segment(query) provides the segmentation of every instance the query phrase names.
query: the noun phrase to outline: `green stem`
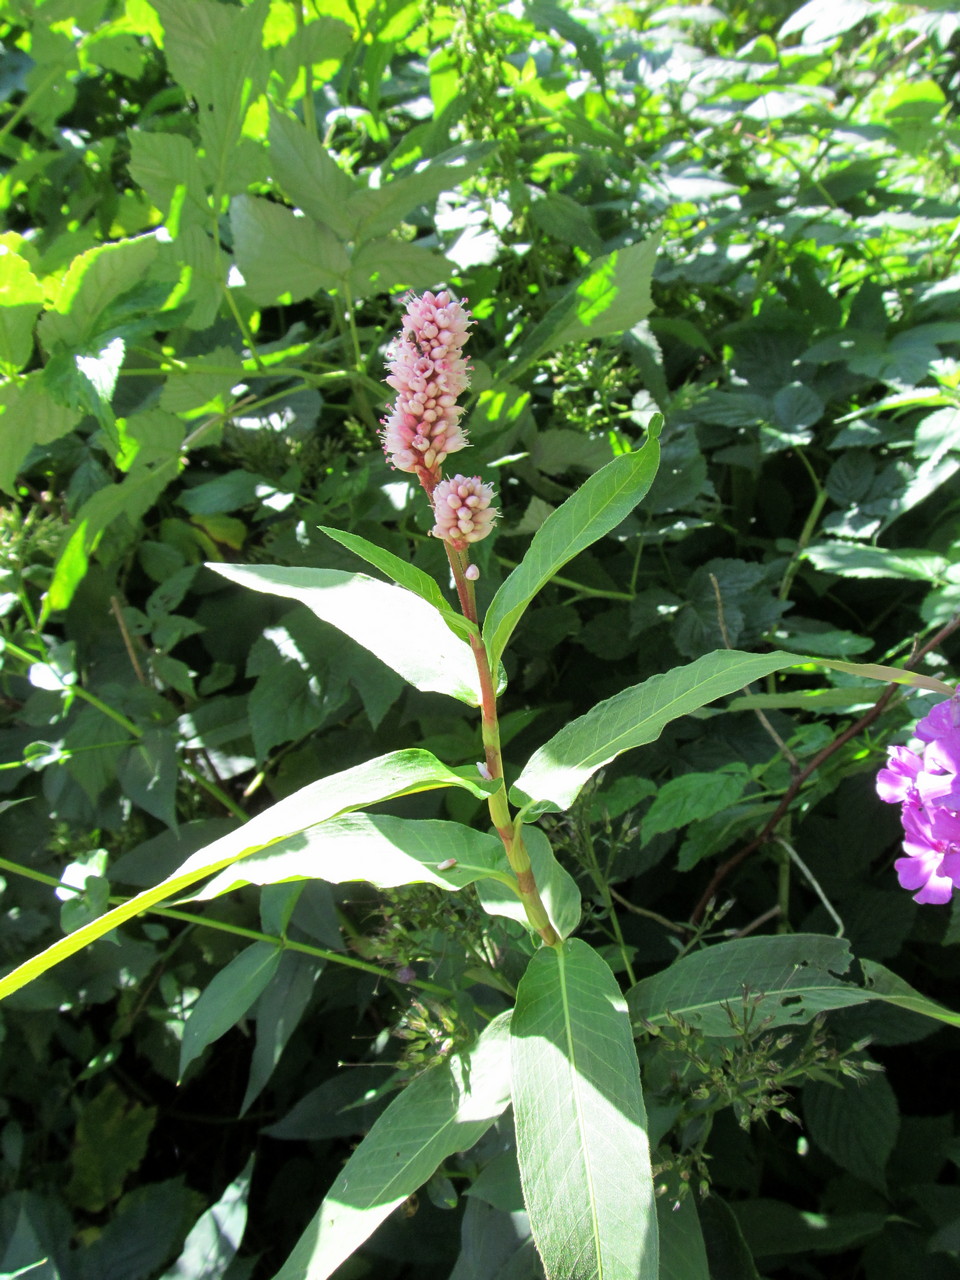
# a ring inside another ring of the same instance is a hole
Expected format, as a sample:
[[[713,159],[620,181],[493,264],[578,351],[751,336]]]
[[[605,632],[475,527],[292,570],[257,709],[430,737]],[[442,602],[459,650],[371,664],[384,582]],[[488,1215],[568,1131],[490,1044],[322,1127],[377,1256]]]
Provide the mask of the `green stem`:
[[[397,976],[390,970],[344,954],[233,924],[171,907],[154,906],[146,909],[148,913],[182,921],[189,924],[210,928],[254,941],[267,942],[281,948],[309,955],[315,958],[366,972],[394,982]],[[0,869],[51,887],[82,895],[84,889],[71,885],[65,885],[54,877],[0,857]],[[417,979],[403,984],[412,986],[450,998],[454,993],[441,985]],[[120,905],[129,900],[119,895],[111,895],[108,900],[111,905]]]

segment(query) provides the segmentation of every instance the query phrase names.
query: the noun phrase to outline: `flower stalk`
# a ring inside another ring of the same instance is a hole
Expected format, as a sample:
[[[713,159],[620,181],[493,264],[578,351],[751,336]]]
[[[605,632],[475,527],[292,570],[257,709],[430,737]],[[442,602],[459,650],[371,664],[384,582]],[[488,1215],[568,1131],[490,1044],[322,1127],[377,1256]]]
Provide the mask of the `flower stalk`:
[[[462,353],[471,320],[469,314],[447,291],[408,297],[400,334],[389,350],[387,383],[398,393],[381,430],[384,451],[393,468],[416,475],[431,502],[435,520],[431,534],[443,541],[463,616],[477,628],[469,638],[477,668],[481,695],[481,725],[485,759],[480,769],[486,779],[501,783],[488,798],[489,816],[502,842],[529,923],[547,945],[556,946],[560,941],[541,898],[519,823],[512,818],[503,777],[495,678],[479,629],[474,585],[480,573],[469,557],[470,546],[489,535],[499,514],[493,506],[493,487],[480,479],[459,474],[444,480],[441,470],[448,455],[461,450],[469,443],[459,421],[464,409],[456,401],[469,385],[469,368]]]

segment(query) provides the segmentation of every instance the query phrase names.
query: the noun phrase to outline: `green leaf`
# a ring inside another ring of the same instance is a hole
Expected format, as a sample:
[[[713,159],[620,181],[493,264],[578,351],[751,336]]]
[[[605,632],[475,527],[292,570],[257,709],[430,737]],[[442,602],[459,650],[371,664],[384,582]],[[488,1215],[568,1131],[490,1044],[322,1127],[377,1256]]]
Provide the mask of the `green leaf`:
[[[581,917],[581,895],[575,880],[557,859],[546,834],[537,827],[528,826],[523,833],[524,842],[529,856],[536,883],[551,923],[561,938],[566,938],[578,927]],[[488,879],[478,884],[477,893],[480,903],[489,914],[501,916],[526,924],[526,914],[514,880],[505,881]]]
[[[127,311],[127,295],[132,295],[128,306],[135,311],[137,293],[141,291],[160,253],[160,243],[155,233],[96,247],[80,255],[73,260],[53,300],[53,307],[39,321],[39,333],[44,346],[50,354],[59,348],[82,349],[112,328]]]
[[[639,1068],[630,1025],[619,986],[606,963],[581,939],[537,951],[520,983],[511,1026],[513,1093],[518,1153],[525,1202],[548,1280],[627,1280],[658,1275],[657,1221]]]
[[[322,291],[331,292],[343,284],[349,265],[346,248],[331,231],[310,219],[266,199],[243,195],[231,201],[230,216],[236,259],[250,297],[257,305],[270,305],[285,299],[296,302]]]
[[[648,491],[656,473],[659,461],[658,428],[654,427],[653,432],[642,449],[635,453],[621,455],[586,480],[584,484],[547,518],[534,536],[522,560],[498,589],[485,617],[483,633],[492,669],[496,670],[510,636],[531,600],[564,564],[621,523]]]
[[[642,821],[643,841],[647,842],[657,835],[712,816],[728,808],[739,800],[750,778],[749,770],[741,762],[709,773],[689,773],[669,780],[660,789]]]
[[[698,1206],[693,1194],[689,1194],[677,1203],[668,1195],[658,1195],[656,1202],[660,1251],[660,1268],[657,1280],[712,1280],[721,1280],[708,1266],[706,1251],[698,1215]]]
[[[811,1252],[830,1254],[846,1252],[879,1234],[887,1222],[887,1212],[821,1213],[801,1210],[783,1202],[765,1198],[738,1202],[732,1207],[749,1248],[756,1258]]]
[[[505,868],[503,846],[498,837],[476,831],[455,822],[398,818],[383,815],[351,814],[328,821],[274,843],[244,859],[242,865],[224,870],[194,896],[200,899],[212,898],[247,884],[274,884],[296,879],[318,879],[333,883],[363,880],[382,888],[414,883],[426,883],[454,891],[492,875],[508,885],[514,883]],[[451,868],[439,870],[452,859],[457,860]]]
[[[529,334],[521,342],[502,375],[507,380],[515,378],[544,354],[571,342],[582,342],[630,330],[648,316],[653,307],[650,286],[660,236],[653,236],[642,242],[619,249],[594,260],[581,280],[570,286]]]
[[[246,1014],[275,974],[282,955],[282,947],[269,942],[255,942],[237,955],[218,972],[191,1008],[184,1027],[180,1054],[178,1076],[181,1081],[189,1065],[200,1056],[207,1046],[222,1036]]]
[[[919,993],[906,982],[877,962],[864,959],[859,962],[864,975],[865,985],[869,998],[880,1000],[905,1010],[923,1015],[954,1026],[960,1026],[960,1015]]]
[[[175,735],[169,729],[148,729],[136,745],[132,747],[118,765],[117,775],[125,795],[142,809],[163,821],[168,826],[175,829],[177,825],[176,793],[179,770]]]
[[[55,965],[125,922],[246,856],[298,832],[305,831],[337,815],[403,795],[448,786],[462,787],[478,797],[485,797],[484,785],[452,772],[429,752],[413,749],[388,754],[310,784],[262,812],[242,826],[192,854],[167,878],[19,965],[0,980],[0,999],[23,987]]]
[[[49,443],[67,434],[79,423],[83,415],[80,406],[65,406],[55,401],[44,384],[40,371],[26,375],[17,382],[9,381],[0,387],[0,488],[12,495],[16,490],[16,476],[21,465],[33,446]]]
[[[326,1280],[403,1200],[425,1183],[445,1158],[474,1146],[509,1103],[509,1013],[501,1014],[484,1031],[473,1048],[421,1074],[394,1099],[350,1157],[318,1211],[274,1280]]]
[[[852,960],[848,941],[810,933],[731,940],[681,958],[664,971],[636,984],[626,995],[632,1019],[666,1025],[669,1014],[678,1015],[705,1035],[728,1036],[732,1033],[732,1019],[742,1019],[748,1009],[756,1026],[802,1025],[821,1012],[862,1003],[873,998],[869,992],[845,979]]]
[[[900,548],[896,550],[857,543],[832,542],[808,547],[803,554],[817,569],[838,574],[843,577],[866,579],[888,578],[927,581],[936,581],[942,577],[949,564],[945,558],[923,550]]]
[[[239,1114],[245,1113],[269,1081],[286,1045],[299,1023],[312,997],[315,985],[323,967],[323,961],[311,956],[288,950],[282,952],[280,962],[273,980],[262,993],[256,1007],[256,1041],[251,1059],[249,1079]]]
[[[176,1263],[163,1275],[162,1280],[221,1280],[241,1243],[247,1220],[247,1205],[253,1162],[252,1156],[238,1177],[228,1185],[218,1201],[201,1216],[189,1233]]]
[[[656,740],[666,724],[777,670],[799,664],[799,657],[782,652],[758,655],[729,650],[706,655],[687,665],[651,678],[600,703],[584,715],[566,725],[530,758],[512,789],[510,798],[519,806],[530,806],[530,817],[549,809],[568,809],[589,777],[625,750]]]
[[[886,1189],[885,1168],[897,1140],[900,1118],[896,1097],[890,1084],[884,1075],[872,1072],[862,1081],[843,1080],[841,1088],[833,1083],[813,1080],[807,1083],[803,1091],[803,1117],[806,1130],[816,1145],[840,1166],[883,1193]]]
[[[480,706],[481,697],[475,661],[470,648],[450,632],[440,611],[410,591],[361,575],[334,570],[294,567],[211,564],[207,566],[237,584],[301,602],[323,620],[341,629],[418,689],[449,694],[473,706]]]
[[[761,1280],[736,1217],[726,1202],[714,1192],[698,1204],[699,1215],[708,1261],[710,1280]]]
[[[466,637],[475,629],[472,624],[453,608],[444,596],[438,584],[430,575],[386,549],[355,534],[319,525],[320,530],[332,539],[386,574],[399,586],[413,592],[442,613],[446,622],[460,634]]]
[[[948,697],[953,695],[954,687],[934,677],[915,672],[880,664],[866,663],[851,663],[830,659],[817,658],[813,660],[816,665],[869,679],[906,685],[940,693]]]
[[[280,185],[293,204],[317,222],[325,224],[343,241],[355,239],[355,217],[348,208],[351,195],[357,190],[357,180],[339,165],[329,151],[303,123],[273,110],[270,119],[270,148],[273,171]]]
[[[132,469],[119,484],[112,484],[98,490],[83,504],[72,523],[57,561],[53,577],[44,602],[43,619],[52,612],[67,608],[87,571],[90,559],[108,528],[118,520],[127,520],[133,527],[154,504],[161,493],[177,476],[186,462],[180,453],[156,463]]]
[[[7,377],[21,370],[28,362],[33,350],[33,328],[45,298],[43,287],[32,271],[26,259],[5,245],[0,247],[0,373]]]
[[[72,1203],[90,1213],[99,1213],[120,1195],[125,1178],[139,1166],[146,1153],[148,1139],[156,1120],[157,1108],[145,1108],[137,1103],[129,1105],[126,1096],[117,1085],[111,1083],[83,1108],[77,1124],[75,1143],[71,1156],[72,1174],[66,1189],[67,1196]]]

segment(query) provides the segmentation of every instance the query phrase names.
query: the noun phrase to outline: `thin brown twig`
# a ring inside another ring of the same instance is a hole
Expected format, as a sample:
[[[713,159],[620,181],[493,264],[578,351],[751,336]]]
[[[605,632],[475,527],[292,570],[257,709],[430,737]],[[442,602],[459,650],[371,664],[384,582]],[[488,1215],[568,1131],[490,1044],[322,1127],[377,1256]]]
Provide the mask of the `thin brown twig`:
[[[894,683],[888,685],[875,704],[857,721],[852,724],[819,752],[801,772],[794,777],[776,810],[758,835],[717,869],[690,916],[690,922],[694,925],[699,923],[708,905],[725,879],[754,851],[765,844],[785,814],[804,782],[837,750],[859,734],[879,717],[893,697],[899,686]],[[905,669],[912,668],[960,627],[959,613],[919,649],[915,648],[904,664]]]
[[[142,685],[147,685],[148,682],[139,663],[129,630],[123,615],[121,603],[117,596],[112,595],[110,599],[110,606],[116,620],[130,661],[138,681]]]

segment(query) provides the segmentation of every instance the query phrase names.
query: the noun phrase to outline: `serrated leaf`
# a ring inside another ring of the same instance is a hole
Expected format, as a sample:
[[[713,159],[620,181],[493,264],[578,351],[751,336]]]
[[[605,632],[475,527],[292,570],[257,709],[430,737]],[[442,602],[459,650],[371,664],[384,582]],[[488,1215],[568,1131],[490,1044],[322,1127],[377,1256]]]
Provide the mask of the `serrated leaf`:
[[[177,825],[176,794],[179,769],[175,735],[167,729],[148,729],[136,745],[130,748],[117,767],[117,775],[126,796],[142,809],[163,821],[169,827],[175,829]]]
[[[272,942],[255,942],[237,955],[217,973],[191,1008],[185,1023],[181,1045],[178,1074],[180,1081],[191,1063],[199,1057],[209,1044],[220,1038],[246,1014],[275,974],[282,955],[282,947]]]
[[[33,329],[44,300],[44,291],[40,282],[34,275],[27,260],[6,246],[0,246],[0,373],[9,376],[21,370],[29,361],[33,348]]]
[[[744,765],[726,770],[715,770],[708,773],[689,773],[670,780],[661,787],[642,821],[643,838],[645,842],[662,833],[712,816],[737,803],[750,779],[749,772]]]
[[[504,1110],[510,1099],[508,1034],[510,1013],[502,1014],[487,1027],[471,1050],[453,1056],[448,1062],[422,1073],[394,1100],[351,1155],[317,1213],[274,1280],[325,1280],[361,1245],[394,1208],[426,1182],[444,1159],[475,1144]]]
[[[349,268],[349,261],[345,246],[329,229],[280,205],[262,198],[243,195],[233,199],[230,206],[230,219],[237,263],[250,296],[257,305],[272,305],[287,296],[294,302],[307,298],[320,291],[331,292],[342,286]]]
[[[639,1067],[629,1021],[619,987],[607,964],[581,939],[537,951],[519,985],[511,1026],[512,1087],[519,1162],[526,1206],[548,1280],[629,1280],[658,1274],[657,1222]]]
[[[659,447],[656,435],[652,435],[639,452],[622,455],[588,478],[582,486],[544,521],[534,536],[522,560],[498,589],[484,619],[483,634],[492,669],[496,670],[510,636],[533,597],[568,561],[621,523],[648,491],[656,473],[659,460]]]
[[[882,1192],[886,1189],[884,1169],[896,1143],[899,1129],[899,1110],[893,1090],[884,1075],[872,1071],[863,1081],[843,1080],[840,1085],[813,1080],[807,1083],[803,1091],[803,1115],[805,1126],[814,1142],[840,1166]]]
[[[242,858],[298,832],[302,832],[340,814],[403,795],[446,786],[462,787],[479,798],[486,797],[485,785],[454,773],[427,751],[412,749],[387,754],[310,784],[261,813],[242,826],[192,854],[179,868],[157,885],[150,888],[34,956],[0,978],[0,1000],[27,984],[54,966],[133,917],[170,898]]]
[[[450,632],[440,611],[410,591],[362,575],[333,570],[294,567],[209,564],[210,568],[239,585],[302,602],[316,615],[341,630],[378,657],[411,684],[424,691],[446,693],[473,706],[480,706],[481,697],[475,660],[469,647]]]
[[[83,415],[80,406],[63,406],[54,399],[44,384],[42,373],[38,371],[27,375],[16,382],[10,381],[0,387],[0,488],[11,494],[15,493],[17,472],[34,445],[49,443],[67,434],[79,423]]]
[[[503,847],[498,837],[470,829],[457,822],[397,818],[384,815],[350,814],[281,840],[244,859],[243,865],[221,872],[195,896],[206,900],[247,884],[273,884],[300,879],[318,879],[333,883],[363,880],[383,889],[413,883],[425,883],[455,891],[486,877],[500,878],[509,887],[513,882],[505,866]],[[455,865],[445,870],[437,869],[454,858]]]
[[[157,1108],[145,1108],[137,1103],[131,1104],[116,1084],[108,1084],[94,1099],[86,1104],[77,1123],[75,1143],[71,1156],[72,1174],[66,1189],[67,1196],[73,1204],[91,1213],[98,1213],[119,1196],[126,1177],[139,1166],[146,1152],[148,1139],[156,1120]]]

